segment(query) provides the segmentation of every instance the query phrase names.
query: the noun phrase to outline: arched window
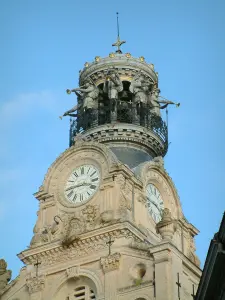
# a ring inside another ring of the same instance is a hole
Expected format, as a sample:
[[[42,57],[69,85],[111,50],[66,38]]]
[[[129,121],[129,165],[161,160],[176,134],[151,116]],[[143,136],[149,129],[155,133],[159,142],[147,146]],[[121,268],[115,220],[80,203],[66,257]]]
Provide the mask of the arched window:
[[[88,286],[81,286],[77,287],[74,291],[74,296],[73,300],[77,299],[82,300],[95,300],[96,298],[93,290]]]

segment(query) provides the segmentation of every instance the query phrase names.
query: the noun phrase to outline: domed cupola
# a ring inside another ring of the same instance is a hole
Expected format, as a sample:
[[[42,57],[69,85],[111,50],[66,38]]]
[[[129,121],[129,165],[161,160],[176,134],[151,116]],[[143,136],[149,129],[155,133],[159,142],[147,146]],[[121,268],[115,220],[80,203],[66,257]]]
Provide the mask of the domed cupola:
[[[97,141],[101,143],[107,144],[120,160],[132,168],[145,161],[147,161],[157,156],[164,156],[168,148],[168,139],[167,126],[161,117],[160,110],[164,108],[169,104],[176,104],[172,102],[159,99],[158,76],[154,69],[154,65],[146,62],[144,57],[135,58],[129,53],[123,54],[119,47],[124,41],[117,40],[114,45],[118,46],[118,50],[107,57],[96,56],[93,62],[86,62],[79,75],[79,87],[71,90],[67,90],[68,95],[73,91],[77,96],[77,105],[72,109],[63,114],[72,117],[71,121],[70,136],[70,147],[76,142],[76,139],[84,139],[88,141]]]

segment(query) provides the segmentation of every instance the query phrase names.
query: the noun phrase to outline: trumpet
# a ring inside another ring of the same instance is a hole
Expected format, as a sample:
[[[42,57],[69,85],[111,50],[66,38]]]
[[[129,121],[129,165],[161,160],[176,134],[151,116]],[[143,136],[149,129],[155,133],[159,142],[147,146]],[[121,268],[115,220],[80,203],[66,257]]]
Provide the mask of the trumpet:
[[[160,96],[158,97],[163,99],[165,99],[160,101],[160,102],[165,103],[177,105],[175,106],[178,107],[180,106],[180,103],[177,103],[170,101],[164,97]]]
[[[59,116],[59,117],[62,121],[63,116]]]
[[[176,103],[171,101],[168,101],[168,104],[172,104],[177,106],[175,107],[179,107],[180,105],[180,103]]]
[[[69,89],[66,90],[67,94],[71,94],[71,90]]]

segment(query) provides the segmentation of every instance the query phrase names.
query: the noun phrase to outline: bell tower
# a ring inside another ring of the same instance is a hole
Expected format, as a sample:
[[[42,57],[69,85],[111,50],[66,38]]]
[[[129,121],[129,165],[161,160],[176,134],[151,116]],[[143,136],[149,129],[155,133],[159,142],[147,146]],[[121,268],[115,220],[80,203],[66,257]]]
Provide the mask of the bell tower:
[[[179,105],[160,96],[157,73],[153,64],[146,62],[143,56],[137,58],[128,53],[123,54],[120,47],[126,41],[121,41],[118,34],[117,42],[112,45],[118,49],[105,57],[96,56],[93,62],[86,62],[79,74],[79,87],[66,90],[70,96],[77,100],[77,104],[71,109],[65,112],[62,117],[70,116],[70,125],[69,148],[63,152],[49,168],[43,182],[35,196],[39,203],[39,209],[32,239],[28,248],[17,255],[25,264],[16,280],[1,289],[2,299],[39,300],[91,300],[136,300],[189,300],[193,299],[201,274],[198,258],[195,253],[194,236],[199,232],[184,216],[177,191],[173,182],[164,167],[163,159],[168,149],[168,134],[166,122],[162,119],[161,111],[169,105]]]

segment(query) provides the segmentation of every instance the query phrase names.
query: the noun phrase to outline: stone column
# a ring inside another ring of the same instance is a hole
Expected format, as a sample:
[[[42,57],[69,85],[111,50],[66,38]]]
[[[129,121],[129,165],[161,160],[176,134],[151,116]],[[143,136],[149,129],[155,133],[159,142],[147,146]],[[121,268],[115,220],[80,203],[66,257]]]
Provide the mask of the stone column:
[[[114,253],[116,254],[109,255],[106,257],[101,258],[101,263],[103,270],[105,274],[105,299],[110,300],[116,300],[117,298],[117,293],[118,283],[117,281],[119,276],[118,275],[119,265],[120,267],[121,254],[119,253]]]
[[[43,292],[45,285],[45,278],[42,274],[41,276],[35,277],[31,277],[30,275],[27,279],[27,285],[29,290],[30,296],[30,300],[43,300]]]

